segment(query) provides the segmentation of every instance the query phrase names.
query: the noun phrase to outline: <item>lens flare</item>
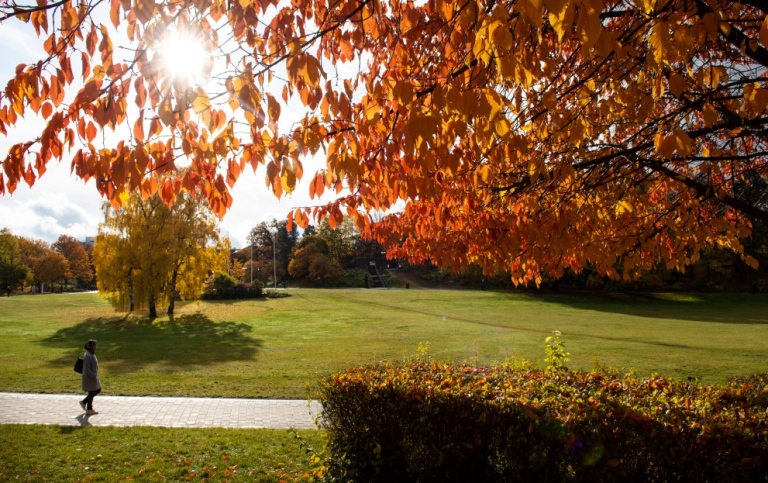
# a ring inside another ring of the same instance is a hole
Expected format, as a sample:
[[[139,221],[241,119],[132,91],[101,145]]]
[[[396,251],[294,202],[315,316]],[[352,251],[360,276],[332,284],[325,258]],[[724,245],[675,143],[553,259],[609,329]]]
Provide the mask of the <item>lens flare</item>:
[[[205,75],[210,59],[210,54],[199,38],[188,34],[177,33],[169,35],[162,43],[157,50],[162,68],[166,76],[176,82],[183,82],[194,83],[201,80]]]

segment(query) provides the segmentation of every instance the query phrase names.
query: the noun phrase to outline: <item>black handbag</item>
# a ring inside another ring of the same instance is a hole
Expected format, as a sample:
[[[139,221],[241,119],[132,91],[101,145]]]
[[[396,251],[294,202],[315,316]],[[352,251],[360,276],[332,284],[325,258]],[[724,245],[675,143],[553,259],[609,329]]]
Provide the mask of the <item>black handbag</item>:
[[[82,374],[83,370],[83,358],[79,356],[74,365],[74,372]]]

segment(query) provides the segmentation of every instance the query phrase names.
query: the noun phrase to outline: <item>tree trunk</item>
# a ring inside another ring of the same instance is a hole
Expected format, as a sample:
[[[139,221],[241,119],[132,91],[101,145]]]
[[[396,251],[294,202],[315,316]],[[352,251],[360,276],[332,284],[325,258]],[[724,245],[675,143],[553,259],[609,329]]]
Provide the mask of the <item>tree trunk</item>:
[[[173,271],[170,283],[169,292],[170,294],[169,299],[169,303],[167,311],[167,315],[173,315],[175,306],[175,297],[176,293],[175,288],[176,283],[178,274],[178,267]]]
[[[168,306],[167,313],[168,315],[172,315],[174,314],[175,300],[173,294],[172,294],[170,298],[169,304]]]
[[[158,317],[157,316],[157,311],[155,299],[154,295],[151,295],[149,299],[149,317],[153,319]]]
[[[129,311],[133,313],[135,306],[135,300],[133,282],[132,274],[132,270],[129,270],[128,277],[128,283],[129,305]]]

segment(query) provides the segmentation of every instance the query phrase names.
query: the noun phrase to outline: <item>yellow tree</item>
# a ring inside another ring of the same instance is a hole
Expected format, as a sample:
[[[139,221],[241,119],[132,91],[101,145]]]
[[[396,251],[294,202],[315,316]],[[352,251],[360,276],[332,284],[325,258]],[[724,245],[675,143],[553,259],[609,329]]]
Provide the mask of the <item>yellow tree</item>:
[[[109,294],[112,303],[119,309],[132,311],[136,308],[134,288],[134,270],[138,268],[138,261],[135,257],[136,251],[131,247],[129,238],[123,235],[109,232],[101,232],[98,236],[92,252],[93,263],[96,271],[97,286],[100,292]]]
[[[231,241],[227,238],[222,238],[214,245],[209,245],[202,249],[195,252],[184,264],[177,277],[176,286],[176,290],[182,300],[198,299],[204,291],[206,282],[211,276],[221,272],[226,272],[229,261],[229,256],[231,248]]]
[[[170,208],[157,195],[145,198],[134,192],[118,210],[105,204],[105,221],[100,227],[94,248],[94,261],[100,290],[109,294],[116,305],[129,310],[148,309],[150,317],[157,317],[157,306],[168,303],[168,314],[173,315],[175,297],[193,298],[202,292],[205,279],[210,271],[225,266],[227,253],[223,256],[219,254],[225,251],[213,244],[219,243],[218,230],[215,217],[201,200],[187,194],[182,194]]]
[[[37,62],[19,66],[0,100],[0,132],[14,133],[26,118],[39,114],[46,123],[39,135],[15,143],[3,160],[2,189],[11,193],[21,181],[32,185],[51,160],[68,159],[77,175],[90,180],[117,207],[133,188],[171,203],[185,190],[201,192],[215,213],[223,214],[231,202],[229,189],[247,167],[264,171],[266,184],[278,197],[293,189],[308,157],[324,158],[326,164],[309,179],[311,196],[334,190],[338,198],[326,205],[296,208],[288,218],[305,227],[311,217],[327,218],[334,227],[348,214],[366,235],[382,241],[392,254],[418,261],[426,259],[455,268],[477,263],[487,274],[509,269],[515,282],[535,281],[592,264],[601,275],[635,277],[661,261],[678,270],[696,261],[703,249],[719,245],[740,253],[755,221],[768,222],[768,210],[743,194],[768,179],[766,158],[768,37],[765,3],[754,0],[425,0],[294,0],[290,5],[273,0],[197,0],[190,2],[131,0],[38,1],[26,6],[17,1],[0,5],[0,21],[22,20],[38,32],[45,55]],[[161,47],[186,36],[188,49],[197,41],[209,54],[195,81],[171,73]],[[116,31],[127,40],[127,61],[114,59]],[[373,224],[370,215],[403,206],[402,210]],[[108,26],[93,21],[93,13],[103,7]]]

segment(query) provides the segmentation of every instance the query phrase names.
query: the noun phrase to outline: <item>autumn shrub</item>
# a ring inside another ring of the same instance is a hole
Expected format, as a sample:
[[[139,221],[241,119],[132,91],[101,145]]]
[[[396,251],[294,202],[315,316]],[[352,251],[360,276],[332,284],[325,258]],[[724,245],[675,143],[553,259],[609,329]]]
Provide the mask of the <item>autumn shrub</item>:
[[[368,481],[765,481],[768,473],[768,375],[762,374],[733,380],[721,386],[703,386],[656,376],[646,378],[577,372],[516,370],[508,368],[429,363],[424,361],[351,368],[322,380],[320,398],[324,408],[323,424],[328,434],[327,479]]]

